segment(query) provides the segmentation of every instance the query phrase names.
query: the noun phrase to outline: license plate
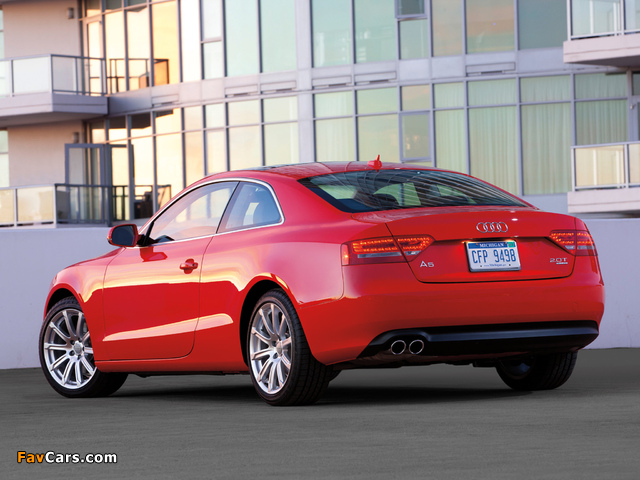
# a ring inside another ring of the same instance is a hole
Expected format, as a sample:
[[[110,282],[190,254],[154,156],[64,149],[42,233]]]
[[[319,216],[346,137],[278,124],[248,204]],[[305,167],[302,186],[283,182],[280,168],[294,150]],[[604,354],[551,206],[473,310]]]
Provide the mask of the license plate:
[[[472,272],[483,271],[501,271],[520,270],[521,266],[516,242],[512,240],[506,241],[468,242],[466,246],[469,265]]]

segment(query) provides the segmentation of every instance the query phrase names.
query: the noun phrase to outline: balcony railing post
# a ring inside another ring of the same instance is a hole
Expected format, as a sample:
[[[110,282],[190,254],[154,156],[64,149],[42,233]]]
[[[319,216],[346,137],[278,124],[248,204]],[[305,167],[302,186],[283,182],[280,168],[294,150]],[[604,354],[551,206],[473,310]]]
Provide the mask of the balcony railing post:
[[[14,198],[14,204],[13,202],[14,210],[14,227],[17,227],[18,223],[18,190],[16,187],[14,190],[13,188]]]
[[[625,188],[629,188],[630,184],[630,154],[629,147],[630,147],[629,143],[625,143],[624,156],[624,176]]]

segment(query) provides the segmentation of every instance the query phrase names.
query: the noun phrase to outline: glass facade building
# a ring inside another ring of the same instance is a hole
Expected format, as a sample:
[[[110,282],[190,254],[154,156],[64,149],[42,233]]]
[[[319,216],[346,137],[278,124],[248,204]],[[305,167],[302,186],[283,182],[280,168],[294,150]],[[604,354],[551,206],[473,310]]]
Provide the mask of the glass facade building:
[[[184,187],[209,173],[260,166],[313,161],[369,161],[379,154],[384,162],[414,163],[470,173],[518,195],[563,195],[573,189],[572,147],[639,141],[638,114],[630,109],[640,77],[630,68],[564,64],[561,50],[569,35],[587,28],[580,10],[585,2],[551,0],[84,0],[75,19],[81,31],[81,56],[103,60],[109,113],[83,120],[83,153],[67,148],[66,183],[114,187],[114,221],[147,217]],[[11,149],[0,133],[0,181],[10,185]],[[603,9],[612,2],[594,2]],[[628,10],[628,26],[635,18]],[[94,168],[86,168],[92,154]]]

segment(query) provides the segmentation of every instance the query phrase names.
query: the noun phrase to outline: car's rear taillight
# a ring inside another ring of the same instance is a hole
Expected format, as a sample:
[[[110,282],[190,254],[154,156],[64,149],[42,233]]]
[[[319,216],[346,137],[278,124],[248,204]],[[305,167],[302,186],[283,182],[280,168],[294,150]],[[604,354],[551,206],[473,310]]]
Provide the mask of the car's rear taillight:
[[[561,231],[552,231],[549,237],[552,241],[571,253],[577,256],[597,256],[597,252],[593,238],[588,231],[580,230],[563,230]]]
[[[342,265],[348,265],[374,263],[389,263],[410,261],[415,258],[435,240],[429,236],[412,236],[410,237],[389,237],[360,240],[347,243],[342,245]]]

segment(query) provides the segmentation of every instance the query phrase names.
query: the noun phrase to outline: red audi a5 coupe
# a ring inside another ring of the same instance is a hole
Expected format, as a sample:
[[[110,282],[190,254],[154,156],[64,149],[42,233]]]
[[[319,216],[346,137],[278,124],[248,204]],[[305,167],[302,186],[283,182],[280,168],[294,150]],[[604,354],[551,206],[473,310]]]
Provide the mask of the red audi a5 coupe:
[[[507,386],[519,390],[553,389],[563,384],[572,374],[578,351],[597,337],[604,306],[604,288],[594,242],[585,224],[575,217],[544,212],[498,188],[468,175],[438,169],[374,162],[300,164],[221,173],[207,177],[179,193],[139,230],[132,223],[112,227],[107,240],[117,248],[103,256],[66,268],[55,276],[48,296],[39,341],[39,353],[44,374],[54,390],[67,397],[103,396],[115,392],[130,374],[147,375],[187,373],[220,374],[248,373],[259,396],[271,405],[313,404],[342,369],[444,364],[494,367]]]

